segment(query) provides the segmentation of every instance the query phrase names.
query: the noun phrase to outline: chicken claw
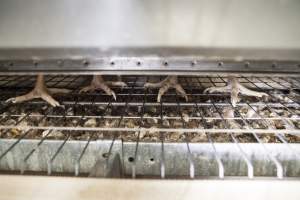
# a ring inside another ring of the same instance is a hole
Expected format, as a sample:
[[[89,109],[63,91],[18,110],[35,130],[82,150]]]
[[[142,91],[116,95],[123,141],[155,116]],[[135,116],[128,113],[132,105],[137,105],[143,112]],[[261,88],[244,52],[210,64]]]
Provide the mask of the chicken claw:
[[[80,93],[84,92],[93,91],[99,89],[103,90],[107,95],[113,96],[114,100],[116,100],[116,95],[114,91],[109,88],[109,84],[111,86],[116,86],[123,87],[127,86],[127,84],[121,81],[115,81],[117,82],[111,81],[104,81],[104,80],[101,75],[94,75],[90,85],[83,88],[78,92]]]
[[[169,76],[162,81],[158,83],[145,83],[144,86],[146,88],[160,88],[159,91],[157,99],[157,102],[160,102],[161,100],[162,95],[170,88],[174,88],[181,96],[185,98],[186,101],[188,101],[188,99],[187,95],[185,91],[182,87],[178,82],[178,80],[177,76]]]
[[[124,82],[120,81],[106,81],[106,84],[110,86],[125,87],[128,85]]]
[[[50,94],[50,93],[54,94],[55,93],[69,93],[70,91],[71,90],[56,88],[47,88],[44,82],[44,75],[40,74],[38,74],[36,84],[33,90],[28,93],[24,95],[8,99],[8,100],[5,101],[8,103],[18,103],[26,101],[33,99],[40,98],[44,100],[50,104],[51,106],[55,107],[60,105]]]
[[[211,87],[204,90],[204,93],[224,92],[232,93],[231,94],[231,102],[234,107],[236,106],[237,102],[239,102],[239,98],[238,95],[241,94],[248,96],[254,96],[258,97],[269,96],[266,93],[253,91],[247,88],[240,83],[238,81],[236,77],[231,76],[229,77],[228,78],[228,82],[227,86],[223,87]]]
[[[226,121],[228,128],[233,129],[239,129],[241,128],[239,124],[235,121],[237,120],[231,119],[229,118],[233,118],[235,117],[234,114],[234,110],[230,108],[224,108],[223,112],[224,118],[225,120],[226,118]]]

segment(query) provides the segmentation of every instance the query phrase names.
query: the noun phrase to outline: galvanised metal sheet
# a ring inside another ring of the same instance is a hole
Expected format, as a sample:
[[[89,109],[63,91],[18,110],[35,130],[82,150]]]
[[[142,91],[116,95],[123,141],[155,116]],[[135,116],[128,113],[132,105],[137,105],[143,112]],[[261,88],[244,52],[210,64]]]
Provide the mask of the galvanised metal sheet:
[[[268,73],[277,74],[299,75],[300,71],[300,50],[295,50],[288,49],[284,50],[276,49],[261,49],[205,48],[149,48],[145,47],[141,48],[111,48],[104,50],[100,48],[50,48],[10,48],[0,49],[0,73],[22,74],[43,72],[46,73],[68,73],[93,74],[97,73],[106,74],[150,74],[168,75],[172,74],[179,75],[199,75],[219,73],[246,74]]]
[[[118,47],[136,46],[151,47],[169,47],[180,46],[191,47],[245,47],[274,48],[300,48],[300,28],[299,24],[300,16],[300,1],[296,0],[214,0],[137,0],[54,0],[48,1],[44,0],[0,0],[0,48],[13,47],[99,47],[105,49],[113,46]]]
[[[220,178],[219,171],[220,165],[218,165],[216,158],[216,152],[221,161],[225,178],[236,176],[240,178],[249,178],[249,169],[241,152],[242,150],[250,161],[255,178],[263,176],[266,177],[276,177],[277,170],[276,166],[269,156],[274,155],[282,165],[284,178],[299,178],[300,171],[299,167],[299,144],[289,144],[293,150],[289,149],[285,144],[266,144],[268,151],[265,151],[260,143],[239,143],[240,149],[236,148],[236,143],[214,143],[215,153],[211,143],[189,143],[192,158],[191,163],[188,159],[188,151],[186,143],[164,143],[164,156],[162,159],[162,154],[161,143],[148,143],[140,142],[138,145],[138,151],[135,156],[137,142],[123,142],[119,140],[114,141],[110,157],[108,153],[113,141],[107,140],[103,140],[91,141],[87,146],[87,141],[67,141],[60,150],[58,150],[64,141],[60,140],[46,140],[39,144],[40,140],[22,140],[0,161],[0,170],[8,171],[18,171],[22,173],[34,172],[50,173],[63,173],[71,175],[76,175],[87,176],[98,162],[98,168],[108,165],[108,168],[114,167],[108,161],[113,159],[117,155],[121,156],[121,163],[125,177],[131,177],[134,164],[137,177],[151,177],[160,178],[161,172],[161,165],[164,164],[166,178],[183,178],[188,179],[191,172],[190,165],[194,166],[193,170],[196,178]],[[2,153],[10,146],[17,141],[14,139],[0,139],[0,152]],[[85,151],[82,150],[87,147]]]

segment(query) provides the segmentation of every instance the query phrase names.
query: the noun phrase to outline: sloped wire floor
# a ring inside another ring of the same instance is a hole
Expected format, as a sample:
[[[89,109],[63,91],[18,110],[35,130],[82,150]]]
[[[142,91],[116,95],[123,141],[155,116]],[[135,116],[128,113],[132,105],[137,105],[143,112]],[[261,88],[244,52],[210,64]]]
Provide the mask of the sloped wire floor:
[[[299,143],[299,137],[299,97],[300,81],[294,77],[239,77],[239,80],[243,85],[258,91],[263,91],[269,94],[268,98],[243,97],[240,103],[234,108],[230,102],[230,96],[222,94],[202,94],[205,88],[213,86],[225,86],[227,79],[221,76],[207,77],[179,77],[180,82],[188,94],[189,101],[185,102],[174,90],[169,90],[163,97],[160,103],[156,102],[157,89],[144,89],[143,86],[146,81],[160,81],[163,77],[126,76],[122,77],[128,86],[123,88],[113,88],[117,95],[117,100],[115,101],[101,91],[83,94],[78,93],[80,88],[89,84],[90,76],[48,76],[46,78],[47,87],[67,88],[72,90],[71,94],[54,96],[63,106],[54,109],[41,100],[37,100],[16,104],[7,104],[4,100],[25,93],[32,89],[35,82],[35,76],[0,76],[1,101],[0,110],[0,136],[4,140],[10,138],[9,145],[1,149],[0,163],[12,155],[27,162],[38,148],[34,147],[27,149],[23,157],[12,153],[23,143],[32,139],[37,142],[36,146],[41,146],[54,139],[60,141],[58,146],[49,158],[48,165],[48,175],[52,163],[72,139],[86,141],[85,145],[78,149],[79,158],[83,158],[92,141],[97,140],[109,140],[110,144],[105,159],[110,159],[116,141],[133,142],[135,147],[131,159],[131,164],[136,162],[139,144],[149,143],[153,142],[160,151],[159,163],[163,163],[169,159],[165,157],[165,146],[169,143],[186,144],[188,153],[184,155],[190,164],[189,177],[194,177],[193,160],[195,156],[190,148],[191,144],[210,144],[213,156],[219,169],[218,176],[224,177],[223,157],[218,156],[217,143],[230,143],[238,149],[240,155],[248,170],[248,177],[253,177],[253,161],[243,148],[244,143],[255,143],[262,148],[263,152],[275,166],[277,177],[281,178],[286,174],[286,169],[278,159],[268,148],[268,143],[282,143],[293,154],[299,155],[293,143]],[[235,116],[231,118],[226,117],[224,113],[229,109],[234,109]],[[9,170],[21,170],[21,164],[13,167],[3,166],[2,169]],[[159,170],[160,177],[165,177],[164,166],[161,164]],[[248,112],[255,112],[252,116],[248,118]],[[109,80],[116,77],[104,77]]]

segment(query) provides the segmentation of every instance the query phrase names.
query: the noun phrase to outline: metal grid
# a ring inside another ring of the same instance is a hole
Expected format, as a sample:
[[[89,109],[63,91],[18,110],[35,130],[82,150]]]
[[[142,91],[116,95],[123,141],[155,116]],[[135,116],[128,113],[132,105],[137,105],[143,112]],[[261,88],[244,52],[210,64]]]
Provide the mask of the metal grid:
[[[35,82],[35,76],[18,77],[14,76],[0,76],[0,83],[1,94],[0,121],[1,138],[14,138],[14,142],[1,152],[0,161],[6,157],[19,144],[28,139],[39,139],[37,147],[50,139],[58,139],[63,141],[59,146],[49,161],[50,173],[51,175],[51,164],[70,140],[83,140],[87,141],[80,153],[77,162],[78,166],[92,140],[107,139],[111,141],[107,154],[107,160],[109,160],[116,140],[135,142],[132,177],[135,177],[135,164],[140,142],[155,142],[160,144],[161,153],[160,158],[160,177],[165,178],[165,146],[167,142],[185,143],[188,151],[187,156],[190,168],[189,175],[192,179],[195,175],[192,153],[190,147],[190,143],[209,143],[213,150],[215,159],[218,165],[220,179],[224,177],[224,167],[215,145],[219,142],[233,142],[247,165],[248,171],[248,177],[253,178],[253,163],[241,146],[245,143],[258,143],[276,167],[277,177],[281,179],[284,175],[284,167],[277,157],[270,153],[266,143],[282,143],[288,147],[289,151],[298,156],[297,152],[291,144],[299,142],[300,113],[298,92],[300,88],[300,81],[294,77],[239,77],[239,81],[244,85],[259,91],[263,91],[269,94],[268,99],[259,99],[252,97],[243,97],[240,103],[235,108],[230,104],[230,95],[218,94],[203,94],[203,90],[208,87],[226,85],[227,78],[222,76],[198,77],[179,77],[180,82],[188,94],[189,101],[185,103],[172,89],[163,96],[161,103],[156,102],[157,89],[143,89],[144,81],[152,81],[152,77],[132,76],[124,76],[123,80],[129,86],[122,88],[113,88],[117,95],[117,102],[101,91],[87,94],[78,94],[79,89],[88,84],[90,80],[87,76],[47,76],[46,81],[48,87],[68,88],[73,91],[67,95],[54,96],[63,106],[58,108],[52,108],[42,101],[37,100],[15,105],[5,103],[6,99],[26,92],[32,88]],[[235,116],[229,118],[224,114],[227,109],[234,109]],[[37,149],[33,147],[24,158],[25,163]],[[246,114],[250,112],[254,113],[250,117]]]

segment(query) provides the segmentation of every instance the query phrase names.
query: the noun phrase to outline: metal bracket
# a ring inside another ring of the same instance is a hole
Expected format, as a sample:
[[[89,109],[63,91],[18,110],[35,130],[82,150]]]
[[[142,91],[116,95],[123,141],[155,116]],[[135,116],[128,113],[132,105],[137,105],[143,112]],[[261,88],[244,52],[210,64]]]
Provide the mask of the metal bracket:
[[[139,74],[142,72],[148,74],[168,74],[189,75],[222,73],[253,74],[263,73],[268,74],[300,74],[300,53],[297,51],[272,51],[233,49],[201,49],[193,48],[189,49],[179,48],[143,48],[136,48],[110,49],[106,51],[99,49],[78,49],[26,49],[6,50],[0,49],[0,73],[22,74],[43,72],[44,73],[76,73],[91,74],[95,73],[106,74]]]

